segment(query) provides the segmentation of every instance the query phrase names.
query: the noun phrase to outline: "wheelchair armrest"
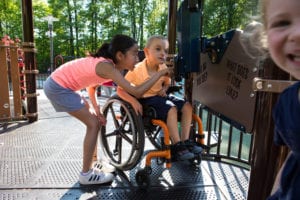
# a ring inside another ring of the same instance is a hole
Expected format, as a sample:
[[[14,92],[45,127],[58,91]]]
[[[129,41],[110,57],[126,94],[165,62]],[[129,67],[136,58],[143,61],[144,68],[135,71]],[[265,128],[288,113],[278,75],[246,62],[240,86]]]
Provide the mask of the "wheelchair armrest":
[[[182,86],[177,86],[173,85],[175,86],[170,86],[166,92],[168,94],[176,92],[179,92],[182,88]]]
[[[109,98],[110,99],[116,99],[124,101],[124,100],[121,99],[117,94],[118,93],[116,93],[112,94]]]
[[[158,116],[156,114],[156,110],[151,106],[143,105],[143,116],[146,117],[153,119],[154,119]]]

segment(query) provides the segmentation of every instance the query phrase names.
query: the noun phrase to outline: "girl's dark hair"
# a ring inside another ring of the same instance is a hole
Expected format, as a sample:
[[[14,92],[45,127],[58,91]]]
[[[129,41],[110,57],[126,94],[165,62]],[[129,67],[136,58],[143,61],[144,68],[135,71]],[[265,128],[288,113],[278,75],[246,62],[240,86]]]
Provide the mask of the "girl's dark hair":
[[[110,43],[105,43],[98,49],[96,53],[91,53],[89,54],[93,57],[102,57],[112,59],[114,63],[117,63],[116,54],[119,51],[123,53],[124,54],[133,46],[138,43],[134,40],[134,39],[128,36],[120,34],[114,36]]]

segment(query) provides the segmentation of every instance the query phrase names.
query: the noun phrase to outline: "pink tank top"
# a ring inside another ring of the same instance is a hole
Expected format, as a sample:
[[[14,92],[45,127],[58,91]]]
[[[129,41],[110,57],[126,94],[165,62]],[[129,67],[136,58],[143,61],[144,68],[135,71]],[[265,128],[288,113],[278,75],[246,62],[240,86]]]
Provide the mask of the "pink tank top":
[[[51,75],[52,79],[60,85],[65,88],[72,89],[70,90],[77,91],[86,88],[86,87],[103,83],[108,81],[111,79],[106,79],[101,77],[96,74],[96,65],[100,62],[108,62],[114,64],[112,60],[103,58],[103,57],[96,58],[92,57],[84,57],[86,58],[81,58],[68,62],[64,64],[54,71]]]

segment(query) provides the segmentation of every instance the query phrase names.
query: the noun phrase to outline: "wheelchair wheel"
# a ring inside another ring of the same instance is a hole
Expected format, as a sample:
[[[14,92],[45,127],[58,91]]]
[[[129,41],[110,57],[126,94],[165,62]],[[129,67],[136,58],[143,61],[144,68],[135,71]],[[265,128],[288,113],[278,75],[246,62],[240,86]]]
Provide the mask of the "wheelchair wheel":
[[[129,170],[135,167],[140,160],[144,150],[144,142],[145,142],[143,125],[141,116],[137,116],[135,112],[131,106],[126,102],[116,98],[111,98],[106,103],[103,108],[103,114],[106,118],[107,122],[106,126],[101,128],[101,134],[99,134],[100,141],[104,152],[110,161],[112,165],[121,170]]]
[[[135,177],[137,185],[142,189],[147,189],[150,185],[150,180],[149,175],[150,175],[152,170],[150,171],[149,171],[146,169],[141,169],[143,170],[139,170],[136,174]]]
[[[163,140],[162,142],[161,139],[162,138],[164,137],[162,129],[160,126],[156,126],[152,125],[154,126],[150,129],[145,129],[145,132],[147,136],[152,144],[156,149],[162,149]]]

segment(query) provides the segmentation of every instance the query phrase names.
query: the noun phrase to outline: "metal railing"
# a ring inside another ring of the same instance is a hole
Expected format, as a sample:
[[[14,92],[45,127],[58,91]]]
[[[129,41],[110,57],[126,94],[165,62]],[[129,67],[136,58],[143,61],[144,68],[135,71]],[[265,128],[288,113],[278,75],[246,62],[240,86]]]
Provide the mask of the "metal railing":
[[[196,112],[202,120],[203,128],[205,134],[205,138],[206,144],[209,147],[203,157],[205,159],[228,163],[245,168],[246,169],[250,169],[250,165],[251,157],[253,142],[253,134],[240,131],[232,125],[223,120],[211,112],[199,103],[196,108]]]

